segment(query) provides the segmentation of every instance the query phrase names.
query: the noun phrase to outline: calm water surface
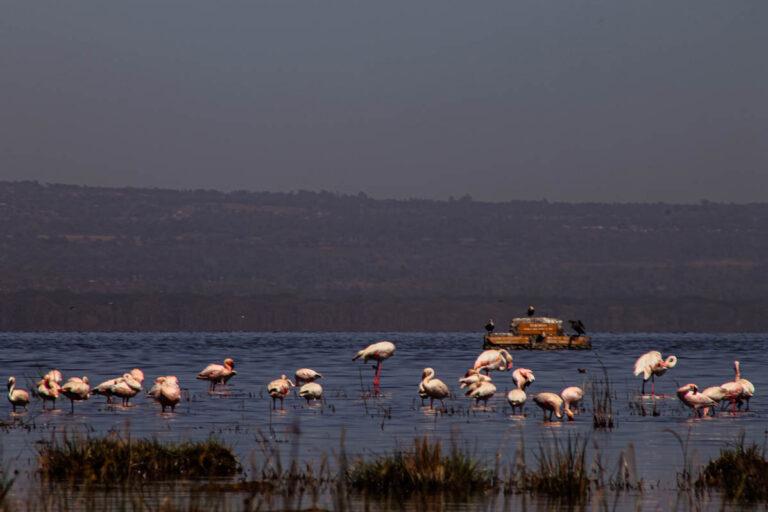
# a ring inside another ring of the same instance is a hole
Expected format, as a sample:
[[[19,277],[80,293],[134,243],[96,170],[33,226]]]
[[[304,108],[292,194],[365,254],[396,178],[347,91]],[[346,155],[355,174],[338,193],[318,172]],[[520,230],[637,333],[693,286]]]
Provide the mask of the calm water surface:
[[[34,428],[7,428],[0,431],[5,461],[23,470],[34,464],[35,442],[63,429],[93,434],[116,431],[163,439],[204,439],[212,433],[231,444],[246,462],[254,452],[260,434],[280,443],[300,458],[313,461],[338,449],[341,432],[346,431],[345,449],[352,455],[383,452],[425,433],[445,439],[457,439],[492,466],[497,452],[510,464],[522,438],[528,451],[534,450],[539,441],[579,434],[589,437],[598,448],[610,472],[615,470],[619,455],[632,442],[636,448],[639,477],[671,491],[682,462],[680,446],[670,430],[688,437],[698,460],[704,462],[743,431],[748,438],[762,442],[766,432],[768,375],[765,363],[768,334],[604,334],[594,335],[592,351],[513,351],[514,366],[532,368],[537,380],[528,392],[556,391],[571,385],[584,386],[590,377],[600,377],[604,366],[613,385],[616,427],[608,432],[597,432],[592,429],[590,397],[585,398],[586,411],[573,422],[543,424],[540,410],[529,400],[524,417],[512,416],[504,396],[512,386],[510,373],[493,374],[498,391],[488,410],[473,407],[458,389],[457,379],[470,367],[481,350],[481,333],[172,333],[0,334],[0,357],[3,381],[14,374],[22,387],[30,388],[41,373],[56,366],[67,376],[87,375],[93,385],[138,366],[144,370],[149,385],[156,375],[176,374],[185,390],[185,399],[174,414],[160,414],[157,404],[140,396],[130,409],[106,407],[102,396],[75,405],[75,415],[69,415],[68,402],[59,401],[60,412],[42,412],[40,402],[33,402],[28,413],[12,417],[8,403],[3,401],[2,420],[13,424],[23,423]],[[749,412],[694,420],[673,395],[677,386],[693,381],[703,388],[733,379],[732,360],[740,359],[744,377],[752,381],[757,389]],[[299,367],[311,367],[324,374],[325,404],[307,407],[302,399],[289,397],[284,411],[273,411],[264,385],[282,373],[290,375]],[[640,381],[631,375],[636,356],[653,349],[679,356],[678,365],[657,381],[657,392],[668,396],[655,401],[656,416],[652,415],[653,402],[637,400]],[[381,397],[371,399],[367,394],[373,372],[370,364],[350,361],[357,350],[381,338],[396,342],[398,353],[384,364]],[[438,414],[421,405],[416,392],[422,368],[432,366],[457,396],[448,401],[448,414]],[[237,373],[226,393],[208,394],[206,382],[194,380],[196,373],[211,362],[220,362],[226,357],[235,358]],[[642,508],[666,509],[651,492],[641,498]]]

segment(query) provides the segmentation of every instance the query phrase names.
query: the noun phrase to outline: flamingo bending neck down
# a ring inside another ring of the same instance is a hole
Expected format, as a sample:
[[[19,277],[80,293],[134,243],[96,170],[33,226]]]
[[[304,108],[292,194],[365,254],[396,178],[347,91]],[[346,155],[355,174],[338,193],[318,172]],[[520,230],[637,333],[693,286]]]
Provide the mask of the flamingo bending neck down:
[[[17,407],[22,407],[26,410],[30,400],[29,393],[25,390],[15,388],[16,379],[12,375],[8,380],[7,386],[8,388],[8,392],[7,396],[10,403],[11,403],[13,412],[15,413]]]
[[[352,361],[362,358],[364,363],[371,359],[377,361],[376,370],[373,381],[374,390],[379,390],[381,380],[380,380],[383,361],[393,356],[397,347],[391,342],[387,341],[379,341],[381,342],[374,343],[361,350],[353,357]]]
[[[578,407],[584,395],[583,389],[575,386],[564,388],[560,395],[563,402],[564,411],[569,421],[574,421],[574,411],[570,408],[573,404],[577,413],[578,411]]]
[[[446,384],[442,381],[435,378],[435,371],[431,368],[424,368],[422,375],[422,380],[420,386],[420,393],[422,389],[424,394],[430,399],[430,409],[433,409],[434,400],[440,400],[443,409],[445,409],[444,399],[449,396],[450,392]]]
[[[301,386],[298,393],[300,397],[305,398],[308,405],[311,400],[322,400],[323,388],[319,383],[313,382],[308,382]]]
[[[634,368],[634,374],[636,377],[642,375],[642,379],[641,395],[645,395],[644,391],[645,383],[650,379],[652,383],[651,396],[655,396],[655,376],[662,376],[669,369],[674,367],[678,361],[675,355],[668,355],[666,359],[663,359],[661,353],[657,351],[651,351],[642,355],[636,360]]]
[[[698,386],[692,383],[690,383],[678,388],[677,393],[678,397],[684,404],[692,409],[694,416],[698,415],[700,417],[707,413],[710,408],[715,406],[716,402],[711,398],[699,392]]]
[[[547,422],[547,413],[549,413],[549,421],[552,421],[553,414],[558,419],[562,418],[561,408],[563,404],[563,399],[555,393],[549,392],[542,392],[533,397],[534,402],[543,410],[543,420]]]
[[[473,369],[480,371],[485,370],[487,375],[491,371],[497,370],[500,371],[508,371],[512,369],[513,365],[513,360],[511,355],[506,349],[491,349],[483,352],[479,355],[474,364]]]

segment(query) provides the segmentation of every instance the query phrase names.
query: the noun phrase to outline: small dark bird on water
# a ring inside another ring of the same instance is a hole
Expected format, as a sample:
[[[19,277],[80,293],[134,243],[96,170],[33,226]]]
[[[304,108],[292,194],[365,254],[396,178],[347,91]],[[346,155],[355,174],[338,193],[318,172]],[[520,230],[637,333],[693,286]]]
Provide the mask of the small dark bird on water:
[[[569,322],[572,328],[577,334],[582,335],[586,334],[586,330],[584,325],[582,321],[580,320],[569,320]]]
[[[494,331],[495,327],[495,325],[493,319],[490,319],[486,325],[485,324],[485,328],[488,334],[492,333]]]
[[[533,317],[535,313],[535,309],[534,306],[530,305],[529,304],[527,311],[527,316],[529,317]]]
[[[587,369],[585,368],[578,368],[578,373],[582,373],[583,374],[587,372]]]

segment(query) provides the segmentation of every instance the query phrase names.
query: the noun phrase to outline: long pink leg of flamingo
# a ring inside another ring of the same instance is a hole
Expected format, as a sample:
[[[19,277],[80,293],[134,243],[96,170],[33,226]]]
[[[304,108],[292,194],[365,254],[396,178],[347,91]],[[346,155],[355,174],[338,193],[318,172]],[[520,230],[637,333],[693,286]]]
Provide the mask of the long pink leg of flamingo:
[[[652,373],[651,383],[652,381],[651,388],[651,396],[652,398],[655,397],[655,377]]]
[[[377,363],[376,372],[374,376],[373,383],[373,384],[375,388],[379,388],[380,386],[380,378],[382,366],[382,361],[379,360]]]

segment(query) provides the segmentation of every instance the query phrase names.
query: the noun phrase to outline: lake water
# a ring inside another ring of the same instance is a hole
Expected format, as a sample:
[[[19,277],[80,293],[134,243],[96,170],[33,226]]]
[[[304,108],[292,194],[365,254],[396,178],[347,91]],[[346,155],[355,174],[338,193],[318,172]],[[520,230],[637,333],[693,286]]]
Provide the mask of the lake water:
[[[495,455],[501,452],[503,461],[510,464],[522,438],[528,451],[535,450],[539,441],[581,434],[598,447],[609,472],[615,470],[620,452],[633,442],[636,452],[638,476],[662,490],[675,490],[675,474],[682,468],[681,448],[670,430],[690,439],[697,460],[704,462],[743,431],[749,439],[762,442],[766,434],[768,374],[764,373],[768,334],[596,334],[591,351],[513,351],[514,366],[533,369],[537,379],[529,389],[525,417],[512,417],[504,395],[512,388],[511,373],[493,373],[498,391],[487,410],[475,407],[460,392],[457,381],[482,350],[482,333],[77,333],[0,334],[0,357],[3,381],[14,374],[21,386],[29,389],[40,374],[55,366],[67,376],[88,376],[92,386],[138,366],[145,371],[147,388],[156,375],[177,374],[186,393],[175,414],[160,414],[159,406],[145,397],[136,397],[134,408],[106,408],[103,396],[75,404],[75,415],[69,415],[69,401],[59,400],[59,412],[42,412],[40,402],[33,402],[27,414],[12,416],[5,400],[2,421],[29,427],[0,429],[4,460],[27,476],[34,463],[35,441],[50,438],[53,430],[99,434],[115,430],[136,436],[166,439],[199,439],[214,434],[232,445],[247,465],[260,434],[285,446],[285,452],[311,462],[338,449],[341,432],[345,432],[345,449],[350,456],[383,452],[425,433],[446,440],[457,439],[493,467]],[[543,423],[542,413],[529,398],[539,391],[560,391],[568,385],[584,386],[589,377],[601,377],[604,367],[613,385],[616,426],[610,431],[593,431],[589,393],[584,400],[585,410],[574,422]],[[694,419],[673,395],[677,386],[693,381],[703,388],[733,379],[732,360],[740,359],[743,376],[753,382],[757,390],[749,413],[719,414],[717,418]],[[325,404],[307,407],[303,399],[288,397],[284,411],[273,411],[265,387],[270,380],[308,366],[324,374]],[[678,356],[678,365],[657,381],[656,391],[667,396],[654,401],[657,415],[652,415],[652,400],[638,401],[640,380],[632,376],[633,363],[640,354],[653,349]],[[397,344],[397,354],[383,364],[382,397],[368,396],[373,372],[370,364],[350,361],[358,349],[383,338]],[[438,377],[448,384],[457,396],[447,401],[448,412],[441,415],[422,406],[416,392],[423,367],[434,367]],[[234,358],[238,373],[225,393],[208,394],[206,382],[195,380],[195,374],[209,363],[222,361],[226,356]],[[666,509],[664,498],[647,492],[640,498],[641,508]]]

